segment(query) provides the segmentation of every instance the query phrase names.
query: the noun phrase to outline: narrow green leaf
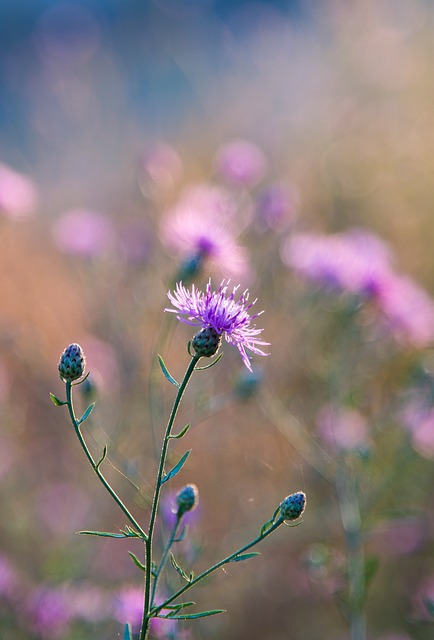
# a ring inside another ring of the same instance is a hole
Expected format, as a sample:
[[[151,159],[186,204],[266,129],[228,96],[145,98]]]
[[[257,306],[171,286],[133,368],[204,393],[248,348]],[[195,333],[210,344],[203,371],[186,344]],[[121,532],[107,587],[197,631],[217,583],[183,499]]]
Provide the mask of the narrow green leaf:
[[[196,366],[195,371],[203,371],[212,367],[216,365],[223,356],[223,353],[221,353],[209,364],[205,366],[201,367],[197,367]]]
[[[179,610],[187,607],[196,604],[195,602],[191,601],[183,603],[179,603],[175,605],[166,605],[164,608],[163,606],[164,609],[173,610]]]
[[[181,439],[186,433],[190,427],[190,424],[188,424],[176,435],[170,435],[169,438],[172,439]]]
[[[161,356],[158,354],[159,363],[163,373],[166,378],[170,383],[174,385],[179,389],[180,385],[171,375],[168,370]]]
[[[82,378],[76,382],[72,383],[71,387],[72,386],[77,386],[81,384],[86,381],[90,374],[90,371],[88,371],[83,378]]]
[[[191,582],[195,579],[195,575],[194,571],[191,571],[189,575],[189,582]]]
[[[131,626],[128,624],[125,625],[124,636],[124,640],[133,640],[132,632],[131,630]]]
[[[62,401],[55,396],[55,395],[51,393],[49,394],[52,401],[56,406],[63,406],[67,404],[67,402],[66,401]]]
[[[181,619],[179,620],[196,619],[206,617],[226,612],[227,611],[218,609],[216,610],[210,610],[191,614],[175,615],[170,616],[170,619]],[[156,616],[159,617],[166,618],[169,616]]]
[[[102,531],[90,531],[84,530],[86,531],[79,531],[78,534],[82,535],[86,535],[102,537],[119,538],[123,538],[130,537],[124,533],[100,532]]]
[[[260,534],[262,536],[265,534],[268,529],[272,526],[274,522],[274,518],[272,519],[271,519],[265,523],[264,524],[261,529]]]
[[[367,589],[372,581],[379,567],[379,560],[377,556],[368,556],[365,561],[365,584]]]
[[[106,458],[108,449],[107,450],[107,445],[104,445],[103,452],[101,457],[97,463],[96,462],[95,469],[98,470],[99,470],[99,468],[102,463],[105,459]]]
[[[258,552],[250,552],[252,553],[248,553],[240,554],[235,557],[228,562],[237,562],[247,560],[257,556],[261,554]]]
[[[172,552],[170,552],[170,557],[173,568],[177,571],[178,574],[188,582],[190,581],[189,578],[185,572],[176,561]]]
[[[144,564],[140,562],[140,561],[135,554],[129,551],[128,552],[134,563],[140,570],[145,571],[146,571],[146,568]]]
[[[95,406],[95,402],[93,402],[86,410],[82,416],[78,421],[78,424],[81,424],[88,418]]]
[[[162,484],[166,482],[171,478],[175,476],[181,469],[186,461],[192,450],[188,450],[181,458],[178,462],[172,469],[169,473],[168,473],[162,478],[161,483]]]

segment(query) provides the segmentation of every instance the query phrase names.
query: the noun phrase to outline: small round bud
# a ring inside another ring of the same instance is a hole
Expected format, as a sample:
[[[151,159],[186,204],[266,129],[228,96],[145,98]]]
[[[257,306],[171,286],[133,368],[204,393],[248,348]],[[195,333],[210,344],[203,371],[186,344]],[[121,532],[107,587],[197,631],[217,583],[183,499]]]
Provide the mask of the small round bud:
[[[281,502],[280,507],[280,513],[282,517],[286,520],[295,520],[299,518],[304,511],[306,503],[306,496],[304,492],[298,491],[288,496]]]
[[[84,374],[86,362],[84,354],[80,345],[73,343],[68,346],[61,355],[58,368],[60,377],[64,382],[73,381],[79,379]]]
[[[192,345],[198,356],[210,357],[214,356],[217,352],[221,344],[222,338],[221,334],[218,334],[216,330],[212,327],[206,327],[201,330],[193,337]]]
[[[177,517],[180,518],[186,513],[196,508],[199,500],[199,495],[197,486],[193,484],[188,484],[181,489],[176,495],[177,507]]]

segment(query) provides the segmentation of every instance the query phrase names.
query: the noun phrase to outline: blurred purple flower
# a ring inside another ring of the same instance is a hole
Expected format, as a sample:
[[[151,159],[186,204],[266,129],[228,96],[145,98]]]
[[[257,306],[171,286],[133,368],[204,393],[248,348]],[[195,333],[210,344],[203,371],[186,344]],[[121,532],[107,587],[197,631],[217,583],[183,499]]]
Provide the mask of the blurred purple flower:
[[[385,276],[389,274],[391,257],[388,247],[376,236],[364,230],[354,229],[349,231],[331,235],[308,233],[295,234],[288,238],[282,250],[282,258],[285,263],[306,279],[316,281],[326,286],[354,293],[374,296],[383,284]]]
[[[74,618],[80,619],[88,622],[95,623],[107,619],[111,614],[111,597],[97,586],[92,584],[81,583],[81,584],[68,588],[68,600],[71,613]]]
[[[378,306],[384,315],[389,327],[399,341],[420,348],[428,346],[434,339],[434,301],[418,284],[408,277],[389,274],[384,280],[377,293],[376,300]]]
[[[143,158],[141,167],[142,169],[142,174],[139,178],[140,184],[146,189],[149,182],[155,186],[163,188],[171,187],[182,175],[183,167],[182,162],[178,154],[174,148],[168,144],[163,142],[157,142],[154,146],[147,150]],[[146,178],[146,182],[143,183]]]
[[[128,223],[123,226],[119,232],[119,245],[122,256],[129,264],[143,264],[149,259],[152,243],[152,235],[146,223],[137,220]]]
[[[114,239],[114,230],[112,224],[105,214],[99,212],[82,209],[73,209],[62,214],[56,221],[53,226],[53,233],[54,239],[59,249],[66,253],[78,255],[85,257],[92,257],[101,254],[112,246]]]
[[[69,601],[67,591],[61,586],[57,587],[41,587],[32,592],[28,602],[28,614],[33,631],[39,632],[43,638],[57,639],[65,634],[73,617],[72,611],[69,606]]]
[[[232,230],[234,215],[233,203],[229,199],[228,194],[220,189],[208,187],[196,187],[185,192],[176,207],[167,213],[161,224],[161,237],[167,247],[178,254],[184,259],[190,259],[197,257],[204,259],[226,276],[239,276],[248,273],[248,260],[246,250],[237,244]]]
[[[341,450],[353,450],[367,445],[369,441],[369,435],[368,426],[365,418],[357,411],[353,409],[348,409],[327,404],[321,408],[317,416],[316,421],[317,427],[323,440],[334,449]]]
[[[265,157],[261,150],[254,144],[248,140],[236,139],[222,146],[218,151],[215,158],[215,168],[218,174],[226,181],[231,184],[251,187],[256,185],[263,179],[266,169],[266,162]]]
[[[5,555],[1,554],[0,557],[0,600],[9,598],[13,593],[18,584],[18,577],[16,572],[13,566],[9,560]]]
[[[0,213],[12,219],[21,219],[32,215],[35,211],[37,204],[37,191],[33,181],[29,178],[17,172],[5,164],[0,163]]]
[[[390,520],[376,526],[371,532],[371,536],[375,549],[381,554],[386,554],[405,555],[413,553],[419,550],[427,540],[428,528],[428,523],[421,518],[411,517]]]
[[[411,398],[405,405],[399,414],[399,418],[403,425],[410,432],[412,447],[422,456],[429,459],[434,459],[434,406],[421,399]]]
[[[260,228],[281,231],[289,228],[296,220],[299,203],[298,195],[294,189],[290,189],[284,184],[276,183],[267,187],[259,194],[256,204],[256,209],[257,221]]]
[[[40,490],[36,504],[37,515],[44,529],[57,535],[70,535],[71,531],[75,531],[82,527],[83,520],[90,508],[90,499],[88,495],[81,491],[74,485],[64,482],[60,482],[46,486]]]
[[[140,626],[142,620],[143,610],[143,587],[135,586],[123,586],[117,593],[114,598],[113,607],[113,616],[120,624],[130,624],[134,627]]]
[[[282,251],[282,260],[305,279],[316,281],[330,288],[365,296],[373,301],[380,312],[385,325],[397,340],[404,344],[420,348],[428,346],[434,339],[434,301],[410,278],[394,273],[391,263],[391,255],[387,246],[378,238],[369,232],[355,229],[346,232],[331,235],[309,234],[295,234],[287,239]]]
[[[234,287],[231,294],[227,295],[229,283],[222,283],[217,291],[211,291],[211,281],[209,281],[205,293],[197,290],[193,284],[190,292],[181,283],[177,283],[175,293],[168,292],[169,299],[175,308],[165,310],[187,316],[187,319],[177,315],[179,320],[192,326],[199,326],[203,328],[212,327],[218,335],[224,334],[227,342],[237,347],[239,351],[244,364],[251,371],[251,365],[245,349],[247,349],[258,355],[267,356],[257,345],[264,346],[270,344],[258,339],[263,330],[257,329],[255,325],[251,326],[251,321],[263,312],[250,316],[249,311],[255,302],[248,304],[249,293],[246,289],[236,302],[235,295],[238,287]]]

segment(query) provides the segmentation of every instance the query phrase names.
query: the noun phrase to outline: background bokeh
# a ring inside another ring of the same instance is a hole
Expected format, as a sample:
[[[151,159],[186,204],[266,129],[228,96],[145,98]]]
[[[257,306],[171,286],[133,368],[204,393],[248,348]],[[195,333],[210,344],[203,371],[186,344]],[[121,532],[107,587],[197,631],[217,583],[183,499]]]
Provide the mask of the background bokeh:
[[[193,378],[177,422],[193,424],[186,437],[171,448],[175,462],[187,447],[193,451],[173,490],[190,481],[200,486],[200,505],[180,554],[199,571],[255,536],[286,494],[301,489],[309,498],[302,526],[280,530],[263,544],[260,558],[230,566],[191,595],[200,608],[227,608],[227,614],[185,625],[154,628],[155,638],[335,640],[349,638],[346,598],[346,549],[336,479],[342,455],[318,427],[330,403],[345,404],[352,413],[343,415],[346,462],[363,498],[363,536],[373,575],[367,599],[368,637],[373,640],[431,639],[433,626],[424,599],[434,599],[434,512],[433,503],[434,413],[425,420],[423,433],[406,428],[402,405],[422,391],[424,400],[434,398],[432,340],[406,341],[373,332],[375,310],[368,309],[350,338],[335,294],[304,282],[289,264],[286,247],[293,233],[331,234],[364,227],[390,245],[395,268],[434,296],[434,5],[428,0],[278,0],[274,1],[176,0],[1,0],[0,5],[0,501],[0,640],[118,638],[140,604],[141,578],[127,551],[142,552],[133,542],[79,537],[79,529],[116,531],[126,525],[86,463],[64,411],[51,404],[48,392],[64,393],[56,370],[60,353],[71,341],[82,344],[92,376],[76,398],[80,407],[96,398],[96,408],[84,431],[95,456],[108,443],[106,474],[146,524],[157,450],[174,393],[156,365],[157,351],[178,380],[186,369],[191,331],[166,312],[166,292],[181,275],[200,286],[227,278],[250,289],[271,354],[253,359],[254,376],[249,378],[236,350],[224,345],[224,357],[216,367]],[[225,248],[194,271],[191,263],[192,240],[211,211],[207,232]],[[401,313],[419,316],[412,297]],[[353,426],[357,433],[348,445],[345,436]],[[361,247],[359,259],[372,259]]]

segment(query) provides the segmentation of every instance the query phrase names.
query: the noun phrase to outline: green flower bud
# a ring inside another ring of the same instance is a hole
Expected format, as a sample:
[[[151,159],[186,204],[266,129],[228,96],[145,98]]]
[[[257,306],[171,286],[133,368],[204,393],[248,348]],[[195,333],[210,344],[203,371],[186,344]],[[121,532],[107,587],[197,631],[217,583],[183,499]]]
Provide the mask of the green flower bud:
[[[188,484],[181,489],[176,495],[177,507],[177,517],[180,518],[187,512],[195,509],[198,503],[199,499],[199,495],[197,486],[193,484]]]
[[[194,336],[192,341],[192,345],[198,356],[211,357],[216,354],[221,344],[222,336],[212,327],[205,327]]]
[[[80,345],[73,343],[68,346],[61,355],[58,367],[60,378],[65,382],[76,380],[83,376],[86,364],[84,353]]]
[[[298,491],[288,496],[281,502],[280,507],[280,515],[286,520],[296,520],[301,516],[304,511],[306,503],[306,496],[304,492]]]

